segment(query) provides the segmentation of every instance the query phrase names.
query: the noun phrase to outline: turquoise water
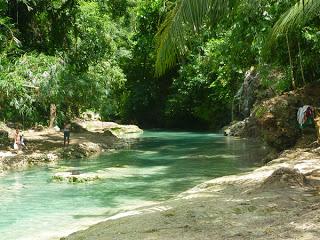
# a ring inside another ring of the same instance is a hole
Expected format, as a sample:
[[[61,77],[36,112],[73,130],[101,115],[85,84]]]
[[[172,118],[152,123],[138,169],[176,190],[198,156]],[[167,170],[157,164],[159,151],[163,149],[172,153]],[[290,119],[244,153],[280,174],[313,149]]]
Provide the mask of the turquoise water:
[[[168,199],[204,181],[217,177],[246,171],[254,166],[264,156],[266,149],[257,143],[227,137],[217,134],[194,133],[188,132],[145,132],[143,136],[131,145],[129,149],[113,151],[95,158],[60,161],[58,165],[49,167],[34,167],[23,171],[11,172],[0,178],[0,239],[17,240],[56,239],[84,227],[102,220],[121,211],[127,210],[135,206],[148,204]],[[105,179],[91,183],[74,184],[51,181],[54,173],[76,169],[83,173],[104,173]]]

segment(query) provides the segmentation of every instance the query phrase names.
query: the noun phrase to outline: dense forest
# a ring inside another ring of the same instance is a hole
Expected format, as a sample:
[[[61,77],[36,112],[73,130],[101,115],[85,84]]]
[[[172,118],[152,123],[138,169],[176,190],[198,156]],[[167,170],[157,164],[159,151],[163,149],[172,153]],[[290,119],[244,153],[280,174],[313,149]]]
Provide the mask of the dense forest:
[[[104,120],[138,124],[144,127],[215,129],[231,121],[232,104],[243,82],[246,73],[250,68],[259,73],[262,88],[269,89],[278,94],[304,85],[317,80],[320,72],[320,35],[319,1],[307,0],[302,1],[292,0],[237,0],[230,1],[214,0],[53,0],[0,0],[0,118],[4,121],[19,122],[25,125],[49,124],[50,106],[55,105],[57,109],[57,120],[59,125],[66,118],[76,117],[82,112],[89,109],[99,113]],[[237,117],[243,117],[238,112]]]

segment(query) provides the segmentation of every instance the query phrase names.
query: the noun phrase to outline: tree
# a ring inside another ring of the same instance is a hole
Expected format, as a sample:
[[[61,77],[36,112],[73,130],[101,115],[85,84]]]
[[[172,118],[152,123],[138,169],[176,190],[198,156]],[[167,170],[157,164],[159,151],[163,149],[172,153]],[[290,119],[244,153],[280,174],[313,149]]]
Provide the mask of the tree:
[[[312,19],[319,15],[320,7],[320,1],[316,0],[300,0],[281,16],[274,26],[273,29],[271,37],[271,41],[274,41],[280,35],[286,34],[291,31],[297,29],[298,29],[304,26]]]
[[[177,59],[185,52],[188,33],[190,31],[198,31],[203,25],[208,16],[210,16],[210,21],[207,21],[207,26],[210,24],[216,23],[223,18],[228,17],[229,11],[238,5],[242,1],[238,0],[231,0],[227,1],[223,0],[179,0],[169,6],[171,10],[167,15],[156,36],[157,42],[156,76],[163,75],[168,69],[174,65]],[[303,25],[318,14],[320,7],[320,1],[314,0],[298,0],[298,2],[285,13],[283,15],[275,25],[272,35],[272,39],[276,38],[280,33],[284,33],[290,29]],[[258,1],[250,0],[246,0],[251,4],[257,4]]]
[[[156,75],[163,75],[169,68],[173,66],[176,60],[185,50],[187,38],[187,31],[196,31],[200,29],[204,21],[209,14],[211,17],[211,22],[215,22],[225,16],[234,5],[235,1],[217,0],[179,0],[174,3],[170,3],[169,8],[170,10],[165,19],[160,27],[156,36],[157,42],[157,48],[156,71]]]

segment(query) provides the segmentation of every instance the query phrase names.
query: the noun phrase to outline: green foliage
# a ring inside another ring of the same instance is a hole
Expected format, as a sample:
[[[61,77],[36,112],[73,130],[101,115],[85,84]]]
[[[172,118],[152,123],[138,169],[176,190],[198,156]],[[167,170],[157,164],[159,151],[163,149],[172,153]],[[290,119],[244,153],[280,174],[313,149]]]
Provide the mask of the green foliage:
[[[77,115],[83,110],[90,109],[103,112],[103,117],[119,117],[123,101],[125,78],[120,65],[130,54],[127,30],[119,27],[119,23],[111,21],[109,15],[102,11],[102,5],[95,1],[79,1],[69,0],[67,1],[27,1],[14,3],[8,2],[5,6],[9,12],[8,17],[0,18],[0,27],[4,27],[6,31],[1,32],[0,37],[5,47],[0,54],[0,87],[1,91],[0,100],[0,107],[6,111],[1,111],[1,119],[30,123],[40,122],[46,124],[49,114],[49,106],[53,103],[57,105],[59,118]],[[22,45],[17,45],[18,41],[14,32],[19,33],[18,37],[21,41]],[[19,11],[19,20],[14,16],[13,11]],[[14,22],[17,29],[14,29]]]
[[[47,119],[39,111],[41,108],[45,113],[45,103],[52,97],[52,93],[56,90],[53,85],[49,84],[61,67],[61,63],[59,63],[59,59],[55,57],[50,57],[43,54],[31,53],[27,55],[23,55],[12,63],[8,62],[1,66],[2,70],[0,74],[0,87],[1,91],[0,98],[0,105],[6,111],[1,111],[1,117],[6,119],[15,120],[22,120],[22,118],[27,118],[29,122],[36,122],[41,121],[42,118]],[[47,85],[47,89],[43,88]]]
[[[158,31],[157,36],[157,50],[156,73],[158,76],[164,74],[170,67],[174,66],[176,60],[179,56],[184,54],[189,31],[191,30],[198,31],[201,27],[208,14],[211,16],[211,21],[216,21],[224,17],[233,5],[233,1],[215,0],[179,0],[174,2],[174,6],[170,6],[170,10]]]
[[[317,80],[320,73],[320,68],[317,64],[320,60],[318,1],[305,1],[287,0],[283,1],[269,0],[254,1],[250,0],[176,0],[24,0],[22,1],[0,1],[0,118],[12,121],[22,121],[26,124],[33,124],[37,122],[47,123],[50,104],[57,104],[59,123],[66,117],[77,116],[83,111],[89,109],[99,112],[106,119],[134,122],[153,127],[217,128],[230,121],[231,107],[235,96],[243,81],[245,72],[252,67],[256,68],[261,78],[262,88],[277,94],[291,90],[293,77],[298,86]],[[288,49],[293,68],[288,66],[289,58]],[[270,36],[277,40],[270,45]]]
[[[288,66],[286,67],[273,66],[267,65],[262,65],[264,66],[260,66],[259,71],[261,79],[262,86],[266,88],[266,89],[270,89],[274,94],[282,94],[282,93],[291,89],[291,87],[290,68]]]
[[[178,78],[174,80],[172,87],[173,94],[169,97],[166,114],[173,125],[178,125],[178,122],[183,122],[204,127],[218,128],[229,121],[231,113],[231,104],[233,96],[237,89],[237,81],[232,81],[242,77],[241,63],[233,62],[235,60],[229,54],[232,52],[230,44],[232,34],[229,30],[228,32],[223,32],[214,38],[207,41],[204,47],[197,46],[200,51],[195,51],[190,55],[186,64],[180,68]],[[237,56],[237,51],[233,53]]]
[[[268,108],[262,104],[263,105],[260,105],[255,108],[255,115],[257,118],[261,118],[268,112]]]
[[[281,16],[273,28],[272,37],[271,35],[271,40],[274,41],[279,35],[284,34],[295,29],[301,28],[301,27],[305,26],[308,22],[314,18],[319,16],[320,6],[320,1],[310,0],[298,0],[292,7]]]
[[[147,125],[151,123],[161,125],[163,124],[162,118],[163,114],[164,104],[171,78],[165,79],[166,78],[160,79],[154,76],[155,49],[154,44],[154,36],[164,13],[163,8],[164,1],[160,0],[150,1],[144,0],[139,2],[139,4],[135,10],[136,14],[136,23],[135,32],[132,38],[133,43],[132,54],[132,58],[126,63],[124,67],[127,78],[127,82],[126,87],[127,91],[125,100],[123,116],[126,120],[141,123]]]

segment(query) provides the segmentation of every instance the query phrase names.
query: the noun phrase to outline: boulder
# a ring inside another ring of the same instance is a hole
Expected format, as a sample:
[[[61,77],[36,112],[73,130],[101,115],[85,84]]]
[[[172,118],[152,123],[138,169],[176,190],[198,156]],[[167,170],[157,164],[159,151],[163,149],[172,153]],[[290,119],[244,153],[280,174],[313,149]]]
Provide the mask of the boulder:
[[[98,144],[89,142],[84,142],[86,143],[79,144],[79,150],[84,153],[84,155],[88,156],[89,155],[91,154],[89,153],[97,153],[102,151],[102,149]]]
[[[34,165],[38,165],[42,163],[47,163],[56,162],[59,158],[59,156],[57,154],[53,153],[39,153],[35,152],[29,155],[21,155],[18,157],[24,158],[29,164]]]
[[[82,124],[80,123],[82,122],[77,121],[73,121],[71,124],[71,130],[72,132],[81,133],[88,132],[87,127]]]
[[[86,111],[81,114],[81,119],[88,121],[93,120],[101,120],[101,118],[99,114],[92,111]]]
[[[72,145],[63,149],[60,150],[59,153],[63,158],[84,158],[96,153],[99,153],[103,151],[103,148],[98,144],[89,142],[85,142],[78,145]]]
[[[252,115],[255,122],[260,129],[261,134],[266,143],[280,151],[294,146],[297,141],[301,135],[301,132],[298,126],[296,118],[296,114],[299,104],[299,99],[293,94],[284,95],[270,99],[257,106],[254,110]]]
[[[254,118],[250,117],[241,121],[237,121],[232,123],[232,124],[224,128],[224,135],[227,136],[242,137],[247,138],[247,137],[251,138],[255,138],[260,136],[260,131],[259,127],[256,122]]]
[[[77,119],[72,122],[72,131],[77,132],[87,132],[85,131],[100,133],[106,136],[110,136],[120,138],[135,138],[141,135],[144,132],[140,128],[134,125],[123,125],[112,122],[93,121],[87,121],[79,119]]]
[[[95,181],[100,180],[100,176],[94,173],[85,173],[81,174],[80,171],[72,170],[74,171],[66,172],[59,172],[53,175],[52,178],[55,181],[61,182],[76,183],[83,183]]]
[[[244,125],[244,129],[241,129],[241,137],[260,137],[270,146],[279,151],[293,147],[297,144],[302,136],[306,135],[306,131],[312,131],[309,136],[315,136],[316,130],[313,128],[302,131],[299,127],[296,117],[298,108],[304,105],[310,105],[318,108],[320,101],[320,84],[313,84],[297,90],[285,93],[285,94],[260,102],[255,105],[249,118],[247,118]],[[315,124],[317,128],[317,122],[318,118],[316,118]],[[318,131],[320,135],[319,129]]]
[[[236,115],[238,115],[244,118],[248,117],[250,115],[250,111],[257,98],[257,89],[260,87],[261,83],[259,74],[254,67],[252,67],[245,73],[245,77],[243,82],[240,88],[234,98],[233,103],[235,105],[236,105],[235,109],[237,109]]]
[[[10,144],[11,140],[10,142],[9,134],[11,131],[11,130],[5,123],[1,122],[0,123],[0,144],[2,145],[6,145]]]
[[[104,137],[105,136],[112,137],[116,137],[110,129],[104,129],[103,132]]]
[[[35,126],[34,125],[33,130],[38,131],[42,131],[46,128],[40,124]]]
[[[143,132],[140,128],[135,125],[121,125],[117,124],[119,125],[113,127],[104,129],[104,132],[108,130],[115,136],[119,138],[136,138],[140,136]]]
[[[281,167],[273,172],[268,178],[264,180],[261,187],[263,188],[267,188],[281,186],[296,186],[301,187],[305,185],[306,181],[306,179],[304,175],[297,170],[291,168]]]
[[[233,122],[230,126],[225,127],[224,131],[224,135],[227,136],[243,137],[244,136],[244,132],[246,124],[246,120],[242,120],[244,121]]]
[[[0,129],[0,144],[7,145],[10,141],[9,136],[9,132],[3,129]]]

